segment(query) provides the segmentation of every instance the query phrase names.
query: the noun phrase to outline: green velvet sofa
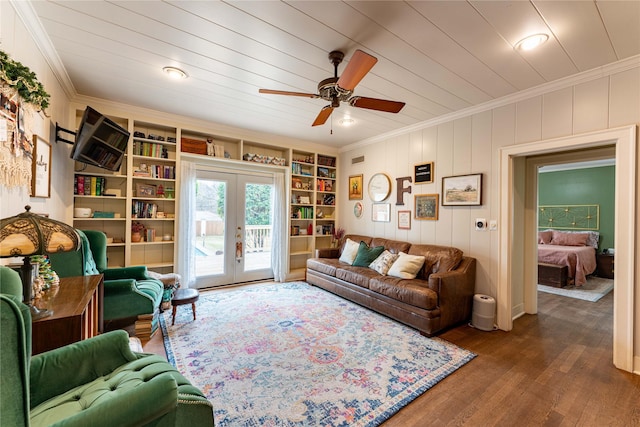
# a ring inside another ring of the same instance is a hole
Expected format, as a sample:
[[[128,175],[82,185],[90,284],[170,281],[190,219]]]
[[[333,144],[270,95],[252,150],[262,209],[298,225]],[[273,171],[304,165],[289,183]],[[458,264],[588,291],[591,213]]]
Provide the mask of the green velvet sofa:
[[[104,321],[108,321],[128,319],[136,323],[136,335],[143,340],[148,340],[158,328],[159,307],[163,297],[164,287],[162,281],[149,277],[146,266],[136,266],[117,268],[107,268],[107,238],[103,232],[92,230],[77,230],[81,238],[82,245],[80,251],[50,254],[51,267],[61,278],[66,277],[100,274],[104,274]]]
[[[121,330],[108,333],[31,357],[31,320],[29,308],[21,302],[22,294],[19,274],[6,267],[0,267],[0,324],[2,329],[0,357],[0,426],[23,427],[56,426],[81,427],[171,426],[210,427],[214,425],[212,406],[199,390],[193,386],[172,366],[160,356],[131,352],[127,333]]]

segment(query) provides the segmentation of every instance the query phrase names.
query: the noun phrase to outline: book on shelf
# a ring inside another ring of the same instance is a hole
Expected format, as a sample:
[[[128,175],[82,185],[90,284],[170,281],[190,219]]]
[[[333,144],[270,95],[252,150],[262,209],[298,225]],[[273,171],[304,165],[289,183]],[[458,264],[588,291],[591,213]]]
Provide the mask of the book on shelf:
[[[74,195],[81,195],[100,196],[104,195],[104,190],[106,187],[106,178],[97,176],[75,175],[74,178]]]

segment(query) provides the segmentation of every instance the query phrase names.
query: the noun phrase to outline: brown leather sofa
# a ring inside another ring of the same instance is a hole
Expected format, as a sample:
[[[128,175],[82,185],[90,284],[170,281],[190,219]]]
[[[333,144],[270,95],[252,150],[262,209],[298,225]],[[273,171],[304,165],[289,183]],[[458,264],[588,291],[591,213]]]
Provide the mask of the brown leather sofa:
[[[307,261],[306,281],[351,301],[371,309],[419,330],[424,335],[430,336],[470,319],[475,288],[476,259],[464,256],[461,250],[451,247],[423,244],[418,244],[359,235],[348,235],[345,237],[357,242],[363,241],[372,247],[383,245],[390,253],[404,252],[410,255],[421,255],[425,257],[425,263],[415,279],[401,279],[396,277],[384,276],[372,269],[365,267],[355,267],[338,260],[344,247],[332,249],[320,249],[316,251],[316,258],[312,258]]]

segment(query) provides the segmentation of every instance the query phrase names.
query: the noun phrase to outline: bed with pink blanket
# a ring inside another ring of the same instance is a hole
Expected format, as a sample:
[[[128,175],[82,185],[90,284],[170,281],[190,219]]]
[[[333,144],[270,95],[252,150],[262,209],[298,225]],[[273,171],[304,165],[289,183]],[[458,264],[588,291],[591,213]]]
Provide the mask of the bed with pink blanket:
[[[567,265],[569,280],[576,286],[582,286],[587,280],[587,276],[595,272],[596,268],[596,253],[598,245],[599,232],[569,232],[554,230],[547,230],[538,232],[538,262],[542,264],[553,264],[562,266]]]

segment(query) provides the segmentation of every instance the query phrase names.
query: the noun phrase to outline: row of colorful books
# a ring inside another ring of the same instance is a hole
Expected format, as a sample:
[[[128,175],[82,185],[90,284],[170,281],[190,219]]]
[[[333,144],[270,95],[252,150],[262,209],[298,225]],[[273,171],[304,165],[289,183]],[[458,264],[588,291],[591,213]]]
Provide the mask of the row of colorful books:
[[[74,195],[89,195],[94,196],[109,195],[105,193],[106,186],[106,178],[102,177],[79,175],[75,175],[74,180]]]

